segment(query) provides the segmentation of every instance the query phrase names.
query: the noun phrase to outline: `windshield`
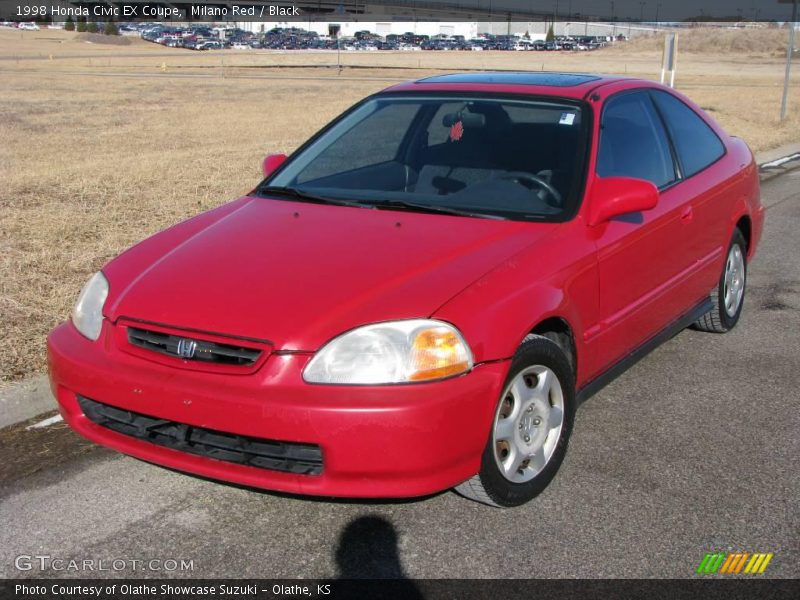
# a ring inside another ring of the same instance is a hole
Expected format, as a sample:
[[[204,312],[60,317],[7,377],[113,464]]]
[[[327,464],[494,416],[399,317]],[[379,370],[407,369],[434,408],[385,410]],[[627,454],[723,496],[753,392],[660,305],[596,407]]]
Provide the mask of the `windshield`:
[[[368,100],[351,110],[298,153],[259,189],[264,196],[282,187],[320,199],[350,200],[369,207],[423,210],[427,207],[452,214],[540,220],[563,220],[573,214],[581,188],[585,135],[580,106],[573,103],[488,97],[424,96],[418,94],[402,96],[382,95]]]

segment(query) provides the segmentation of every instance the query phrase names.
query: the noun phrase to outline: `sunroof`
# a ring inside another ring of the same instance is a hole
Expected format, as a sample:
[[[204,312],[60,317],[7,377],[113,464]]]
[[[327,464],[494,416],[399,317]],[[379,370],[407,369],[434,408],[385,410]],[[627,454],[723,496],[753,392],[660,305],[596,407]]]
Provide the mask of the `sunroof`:
[[[601,79],[597,76],[565,73],[529,72],[481,72],[477,73],[463,73],[435,76],[419,80],[417,83],[449,83],[502,84],[533,85],[563,87],[575,86]]]

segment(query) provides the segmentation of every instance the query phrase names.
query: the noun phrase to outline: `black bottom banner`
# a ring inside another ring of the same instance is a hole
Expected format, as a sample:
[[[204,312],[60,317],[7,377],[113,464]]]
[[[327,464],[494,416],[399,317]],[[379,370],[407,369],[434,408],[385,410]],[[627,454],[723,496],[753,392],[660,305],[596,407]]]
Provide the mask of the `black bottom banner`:
[[[795,599],[800,597],[800,580],[695,579],[691,580],[531,580],[513,579],[491,580],[404,579],[394,580],[229,580],[201,579],[197,580],[4,580],[0,581],[0,598],[56,600],[113,599],[148,599],[163,598],[177,600],[203,598],[218,598],[252,600],[303,598],[340,599],[344,598],[417,599],[478,599],[491,598],[499,600],[543,598],[576,599],[616,599],[676,600],[697,598],[730,600],[747,599]]]

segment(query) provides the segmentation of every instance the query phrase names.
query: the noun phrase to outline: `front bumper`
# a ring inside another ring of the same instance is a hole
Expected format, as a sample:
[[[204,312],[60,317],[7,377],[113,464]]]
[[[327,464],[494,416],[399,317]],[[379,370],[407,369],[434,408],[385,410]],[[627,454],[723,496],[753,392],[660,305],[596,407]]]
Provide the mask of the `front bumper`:
[[[300,376],[310,354],[272,354],[257,372],[243,376],[178,369],[120,351],[113,342],[112,328],[107,321],[99,340],[93,343],[79,334],[69,322],[59,326],[48,336],[48,356],[51,384],[61,412],[70,426],[88,439],[149,462],[211,478],[259,488],[301,494],[352,497],[404,497],[419,496],[447,489],[477,473],[496,403],[509,367],[508,361],[480,365],[467,375],[437,382],[394,386],[335,386],[306,384]],[[216,460],[149,443],[94,423],[80,410],[77,395],[130,411],[185,424],[243,436],[317,445],[322,449],[323,467],[320,475],[301,475]]]

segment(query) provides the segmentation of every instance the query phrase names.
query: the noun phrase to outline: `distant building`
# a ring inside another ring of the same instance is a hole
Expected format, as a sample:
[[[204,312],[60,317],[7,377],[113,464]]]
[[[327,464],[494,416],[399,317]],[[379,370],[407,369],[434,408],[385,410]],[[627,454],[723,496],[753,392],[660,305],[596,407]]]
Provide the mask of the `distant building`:
[[[428,21],[338,21],[333,18],[329,21],[240,22],[234,24],[240,28],[258,33],[268,31],[276,27],[287,28],[296,27],[312,31],[320,35],[329,35],[338,28],[340,37],[351,37],[358,31],[368,31],[384,37],[391,34],[413,33],[419,35],[433,36],[437,35],[462,36],[466,39],[473,39],[482,34],[528,36],[532,39],[543,39],[551,23],[542,21],[528,22],[462,22]],[[623,34],[629,37],[653,33],[656,28],[644,24],[589,22],[555,22],[555,35],[584,36],[609,36]]]
[[[478,23],[474,22],[386,21],[352,21],[346,20],[338,21],[333,18],[326,22],[311,21],[307,22],[300,21],[280,22],[243,22],[235,24],[245,30],[256,32],[265,32],[276,27],[286,28],[297,27],[312,31],[320,35],[329,35],[338,28],[340,37],[352,37],[356,32],[367,31],[383,36],[394,34],[415,33],[413,34],[432,36],[441,34],[451,36],[460,35],[468,39],[478,36]]]

